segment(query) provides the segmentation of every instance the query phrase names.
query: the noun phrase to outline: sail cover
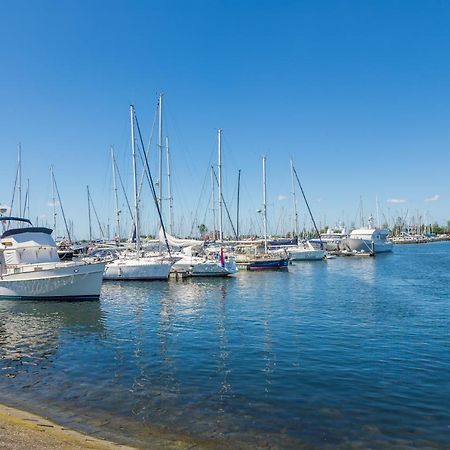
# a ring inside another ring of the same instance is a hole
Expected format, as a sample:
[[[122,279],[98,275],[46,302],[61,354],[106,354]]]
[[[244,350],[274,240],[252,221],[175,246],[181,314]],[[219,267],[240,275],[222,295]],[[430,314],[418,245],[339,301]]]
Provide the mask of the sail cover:
[[[177,247],[201,247],[204,245],[204,241],[199,240],[187,239],[182,239],[172,236],[166,232],[167,242],[168,242],[170,246]],[[163,228],[160,228],[159,233],[159,238],[160,242],[165,244],[164,233],[162,229]]]

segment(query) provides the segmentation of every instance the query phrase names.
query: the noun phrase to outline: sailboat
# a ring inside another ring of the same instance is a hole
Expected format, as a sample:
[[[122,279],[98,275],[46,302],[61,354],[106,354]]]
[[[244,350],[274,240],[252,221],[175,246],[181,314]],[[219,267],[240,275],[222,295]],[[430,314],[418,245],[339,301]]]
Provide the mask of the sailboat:
[[[52,229],[41,227],[33,227],[30,220],[17,217],[7,217],[1,216],[0,220],[4,223],[13,221],[19,223],[21,227],[9,229],[3,232],[0,239],[0,298],[41,300],[54,299],[95,299],[99,297],[105,264],[100,262],[90,263],[82,261],[59,261],[56,244],[51,235]]]
[[[294,246],[288,246],[284,247],[291,261],[311,261],[324,260],[326,256],[326,252],[321,241],[319,248],[315,248],[308,240],[299,242]],[[298,237],[298,220],[297,205],[295,183],[295,178],[296,176],[300,187],[312,219],[315,226],[314,219],[309,208],[309,206],[297,176],[292,158],[290,162],[291,170],[291,180],[293,201],[294,221],[294,234],[297,239]],[[320,234],[319,239],[320,241]]]
[[[282,255],[278,252],[269,252],[268,248],[267,229],[267,208],[266,167],[266,156],[263,156],[262,160],[263,174],[263,210],[257,212],[262,212],[263,216],[264,236],[264,246],[263,250],[254,245],[250,246],[237,247],[237,255],[236,262],[247,270],[251,271],[274,270],[287,270],[289,261],[286,254]]]
[[[140,233],[139,206],[139,195],[137,181],[136,149],[135,134],[135,113],[134,106],[130,105],[131,138],[133,171],[134,205],[135,246],[135,251],[131,253],[122,254],[116,259],[106,264],[104,276],[104,280],[167,280],[169,276],[173,261],[171,258],[166,258],[163,256],[145,256],[141,250]]]
[[[167,233],[165,237],[161,228],[159,234],[160,242],[167,240],[170,246],[180,248],[181,252],[173,253],[172,257],[177,259],[172,268],[172,272],[186,272],[189,276],[196,277],[222,277],[232,275],[239,271],[233,258],[224,257],[223,248],[212,257],[212,254],[206,255],[204,251],[204,242],[199,240],[185,239],[176,238]]]

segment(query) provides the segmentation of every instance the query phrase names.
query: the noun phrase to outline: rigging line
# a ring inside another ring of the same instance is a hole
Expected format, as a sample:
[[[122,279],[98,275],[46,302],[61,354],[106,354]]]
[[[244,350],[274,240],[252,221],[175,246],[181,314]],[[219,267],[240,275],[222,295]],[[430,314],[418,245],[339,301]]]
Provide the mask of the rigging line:
[[[149,158],[150,154],[151,146],[153,142],[154,131],[156,122],[158,116],[159,98],[157,104],[157,105],[154,116],[151,132],[147,149],[143,151],[146,153],[146,157]],[[144,173],[142,173],[139,185],[138,195],[138,199],[140,198],[142,191],[143,187]],[[145,149],[144,145],[142,149]]]
[[[18,177],[19,171],[19,167],[17,167],[14,185],[13,193],[11,202],[10,207],[10,214],[12,217],[13,213],[13,209],[15,197],[17,186]],[[9,229],[10,223],[10,221],[8,221],[8,224],[7,229]],[[19,214],[20,216],[20,211]]]
[[[66,219],[65,214],[62,203],[58,187],[56,181],[55,176],[53,171],[52,173],[53,177],[53,181],[58,198],[59,203],[60,205],[63,218],[67,234],[69,242],[70,243],[72,243],[72,241],[69,230],[68,224]]]
[[[105,235],[102,227],[96,210],[95,205],[92,199],[92,197],[89,193],[89,198],[90,204],[91,204],[100,230],[101,235],[105,240]]]
[[[122,180],[118,166],[116,161],[114,161],[115,166],[116,170],[119,180],[125,199],[128,209],[129,212],[133,222],[134,224],[134,219],[130,203],[129,202],[125,189],[124,184]]]
[[[202,195],[205,190],[205,188],[208,178],[209,170],[209,166],[205,174],[201,191],[201,194],[198,199],[197,204],[192,222],[191,223],[191,227],[189,235],[192,236],[195,225],[195,223],[198,219],[198,213],[202,199]]]
[[[297,181],[303,197],[305,201],[308,210],[315,229],[321,244],[321,248],[323,247],[321,236],[313,216],[304,192],[303,188],[301,184],[296,170],[294,166],[293,167],[293,171],[295,175]]]
[[[237,240],[238,238],[238,237],[233,223],[231,217],[230,213],[224,198],[222,193],[221,197],[229,220],[234,234],[236,238]],[[218,181],[217,176],[214,169],[213,170],[214,177],[218,185]]]
[[[146,170],[145,170],[152,194],[153,198],[158,214],[160,221],[161,227],[163,231],[164,238],[170,259],[172,257],[167,237],[166,231],[161,212],[160,207],[157,200],[157,196],[152,176],[150,170],[147,157],[144,150],[143,155],[145,159],[145,166]],[[143,144],[142,136],[136,114],[135,113],[134,117],[139,136],[143,150],[145,148]],[[137,150],[140,150],[139,145]]]
[[[198,199],[193,220],[191,222],[191,227],[189,235],[192,236],[195,223],[197,219],[198,211],[200,208],[200,204],[202,200],[202,196],[205,191],[205,187],[208,181],[211,165],[212,167],[212,161],[214,152],[212,149],[209,156],[208,167],[204,177],[200,195]],[[175,180],[176,186],[178,186],[176,177]],[[181,202],[182,205],[188,202]],[[208,210],[208,204],[205,209]],[[209,198],[208,197],[207,203],[209,202]],[[183,190],[180,191],[183,192]]]

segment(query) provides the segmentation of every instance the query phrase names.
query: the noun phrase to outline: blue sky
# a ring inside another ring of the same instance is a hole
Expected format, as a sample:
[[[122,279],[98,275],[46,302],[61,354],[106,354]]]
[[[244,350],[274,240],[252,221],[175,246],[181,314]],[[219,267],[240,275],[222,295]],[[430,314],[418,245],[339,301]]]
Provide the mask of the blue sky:
[[[288,229],[292,217],[289,160],[292,155],[318,222],[332,225],[341,220],[356,221],[361,197],[365,215],[376,214],[376,196],[382,220],[400,215],[445,223],[450,217],[450,105],[450,4],[442,1],[333,1],[311,2],[222,1],[84,2],[15,1],[0,4],[0,104],[2,175],[0,182],[0,204],[10,204],[15,175],[17,143],[22,144],[23,178],[31,181],[31,218],[52,224],[50,168],[53,163],[66,214],[73,222],[76,237],[87,237],[86,184],[89,188],[102,222],[112,225],[114,212],[109,154],[110,144],[115,146],[121,172],[131,195],[131,171],[129,129],[129,104],[134,103],[147,141],[149,137],[158,93],[165,92],[165,134],[170,136],[176,231],[187,233],[195,222],[211,225],[211,213],[208,209],[210,164],[215,162],[217,128],[223,128],[224,194],[234,213],[237,171],[242,169],[241,231],[261,230],[257,212],[262,203],[261,156],[267,154],[269,231],[273,233]],[[144,232],[154,232],[156,221],[148,190],[143,200]],[[309,224],[300,201],[301,224]],[[62,234],[62,214],[58,215],[58,234]],[[156,150],[152,151],[152,169],[156,169]]]

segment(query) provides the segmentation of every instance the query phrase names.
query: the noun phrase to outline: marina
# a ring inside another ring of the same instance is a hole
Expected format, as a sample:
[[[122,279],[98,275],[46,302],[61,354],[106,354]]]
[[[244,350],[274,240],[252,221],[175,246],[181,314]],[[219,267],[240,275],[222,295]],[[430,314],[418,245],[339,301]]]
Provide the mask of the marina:
[[[450,2],[372,2],[328,0],[324,2],[229,1],[71,2],[4,2],[1,16],[0,145],[2,172],[0,179],[0,450],[118,449],[185,450],[450,450],[450,138],[450,62]]]

